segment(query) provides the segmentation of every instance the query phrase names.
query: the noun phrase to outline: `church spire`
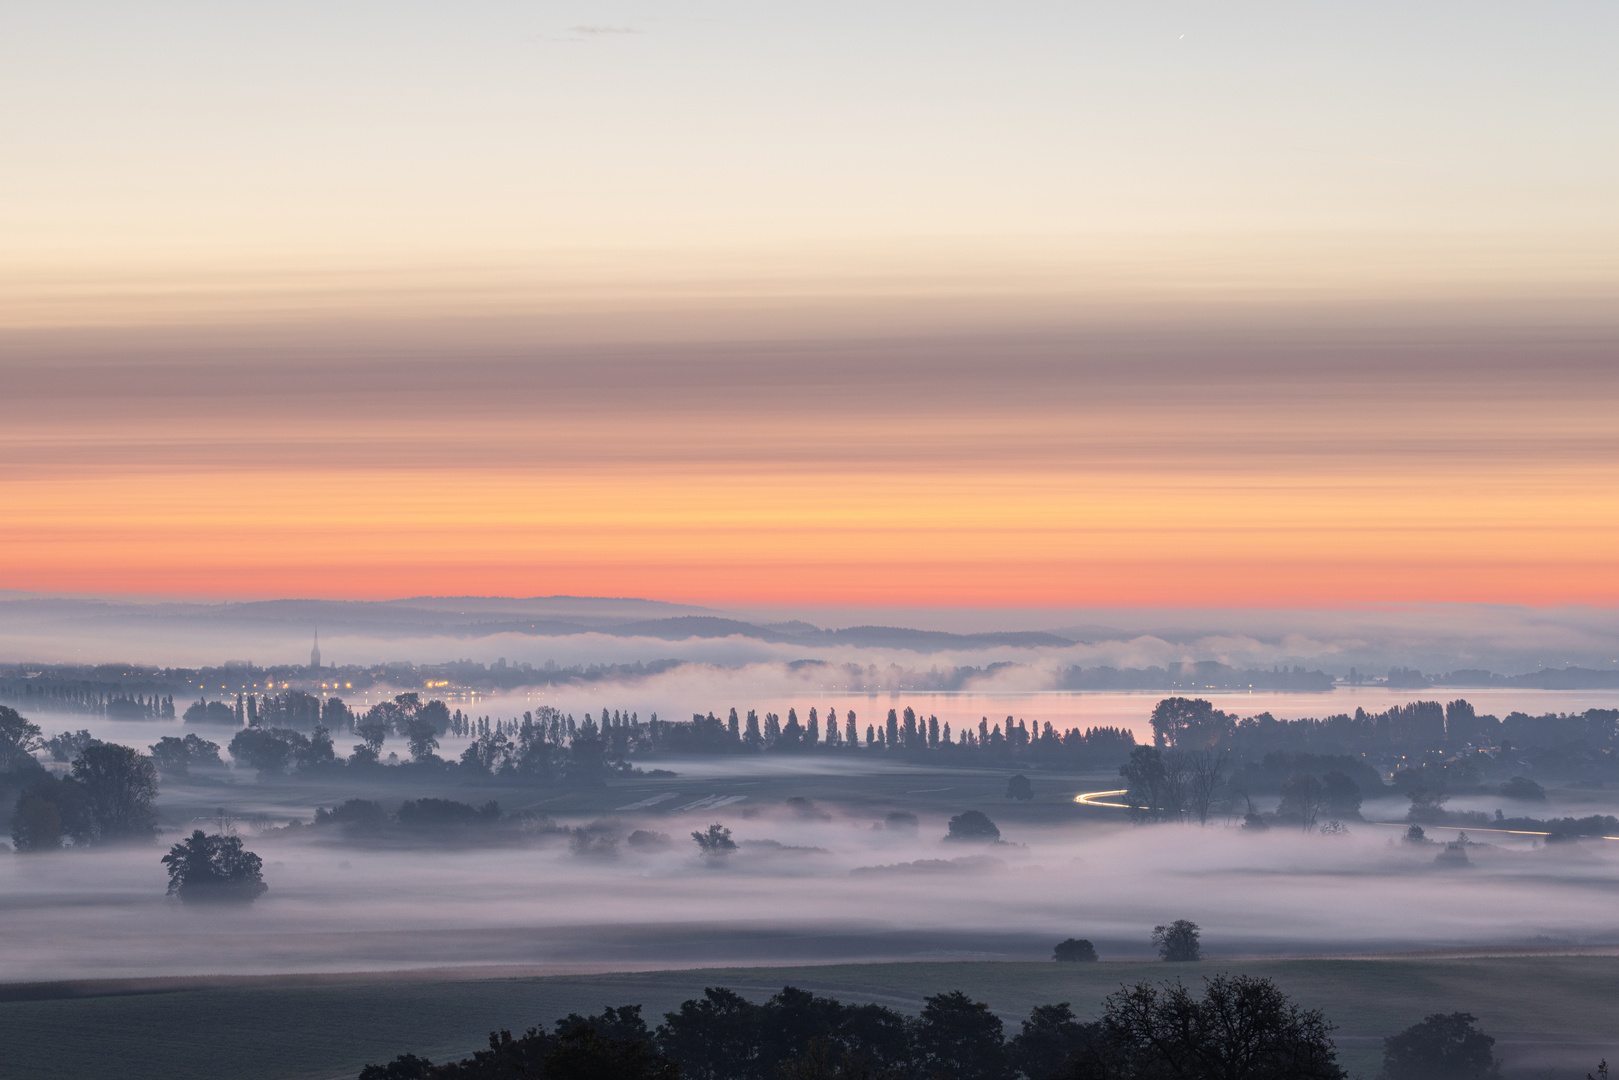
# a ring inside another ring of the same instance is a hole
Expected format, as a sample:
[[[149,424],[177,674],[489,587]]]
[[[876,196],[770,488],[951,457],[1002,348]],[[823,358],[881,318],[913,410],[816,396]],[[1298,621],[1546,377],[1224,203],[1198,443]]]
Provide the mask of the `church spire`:
[[[321,666],[321,656],[319,648],[318,635],[318,628],[316,628],[314,638],[314,644],[311,651],[310,667],[313,669],[319,670]]]

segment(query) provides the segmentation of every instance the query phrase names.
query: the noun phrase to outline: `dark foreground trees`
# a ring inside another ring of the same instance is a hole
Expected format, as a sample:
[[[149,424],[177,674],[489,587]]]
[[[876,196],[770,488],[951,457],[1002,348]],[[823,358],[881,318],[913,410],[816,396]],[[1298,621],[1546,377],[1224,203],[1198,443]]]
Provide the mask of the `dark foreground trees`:
[[[1206,980],[1205,995],[1199,1000],[1179,982],[1158,988],[1144,983],[1108,997],[1090,1071],[1079,1069],[1077,1076],[1097,1079],[1195,1077],[1201,1080],[1338,1080],[1346,1075],[1336,1062],[1329,1026],[1320,1010],[1306,1010],[1293,1003],[1268,979],[1220,975]]]
[[[262,878],[262,861],[258,855],[244,849],[240,837],[196,831],[188,839],[176,844],[160,861],[168,867],[169,880],[168,893],[177,897],[184,903],[250,903],[267,890]]]
[[[595,1017],[568,1016],[550,1034],[536,1027],[517,1039],[506,1031],[490,1034],[489,1048],[459,1062],[437,1065],[408,1054],[387,1065],[366,1066],[360,1080],[486,1080],[519,1076],[545,1080],[643,1080],[1108,1080],[1342,1080],[1328,1026],[1320,1012],[1300,1009],[1266,979],[1219,976],[1208,980],[1201,998],[1177,983],[1123,989],[1105,1000],[1102,1020],[1082,1023],[1067,1003],[1036,1007],[1010,1040],[989,1006],[957,991],[926,998],[920,1015],[912,1019],[878,1004],[848,1004],[789,987],[758,1005],[725,988],[711,988],[665,1016],[663,1025],[649,1031],[637,1006],[612,1007]]]

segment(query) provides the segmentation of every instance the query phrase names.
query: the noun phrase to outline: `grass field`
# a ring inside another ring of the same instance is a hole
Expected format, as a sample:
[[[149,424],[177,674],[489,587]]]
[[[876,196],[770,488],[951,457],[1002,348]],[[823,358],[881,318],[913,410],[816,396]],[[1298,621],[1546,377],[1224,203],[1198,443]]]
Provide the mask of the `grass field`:
[[[959,988],[990,1004],[1011,1026],[1035,1004],[1066,1000],[1087,1015],[1119,984],[1179,974],[1191,981],[1220,969],[1272,977],[1300,1002],[1324,1009],[1335,1024],[1343,1061],[1357,1074],[1370,1078],[1380,1058],[1380,1039],[1435,1011],[1470,1011],[1496,1039],[1513,1077],[1582,1077],[1602,1056],[1619,1060],[1619,958],[1598,955],[1442,959],[1301,959],[1214,963],[1173,969],[1159,963],[914,963],[535,976],[465,972],[165,981],[94,986],[62,984],[0,987],[0,1079],[119,1077],[134,1080],[282,1080],[353,1077],[363,1064],[411,1051],[439,1060],[464,1054],[481,1045],[491,1027],[517,1029],[610,1004],[642,1003],[651,1019],[711,985],[726,985],[758,1000],[788,983],[848,1000],[878,1001],[913,1013],[927,994]]]

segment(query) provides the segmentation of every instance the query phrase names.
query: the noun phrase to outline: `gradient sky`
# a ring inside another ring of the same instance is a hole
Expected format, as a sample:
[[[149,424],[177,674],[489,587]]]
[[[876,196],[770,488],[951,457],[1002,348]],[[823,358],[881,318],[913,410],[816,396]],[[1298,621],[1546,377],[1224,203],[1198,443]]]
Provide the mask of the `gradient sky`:
[[[728,605],[1079,606],[1327,606],[1379,601],[1619,604],[1619,147],[1612,5],[956,4],[285,4],[259,10],[192,3],[61,3],[0,11],[0,554],[0,589],[202,596],[634,595]]]

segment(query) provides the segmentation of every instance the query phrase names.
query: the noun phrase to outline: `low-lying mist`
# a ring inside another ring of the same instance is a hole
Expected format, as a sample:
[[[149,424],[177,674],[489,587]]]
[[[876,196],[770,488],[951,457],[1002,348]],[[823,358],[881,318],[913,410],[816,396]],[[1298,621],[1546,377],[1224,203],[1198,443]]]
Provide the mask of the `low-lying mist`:
[[[249,909],[200,911],[165,899],[160,845],[0,859],[0,893],[9,944],[0,957],[0,980],[381,969],[445,965],[517,964],[559,969],[682,966],[743,962],[947,958],[1047,958],[1052,944],[1071,935],[1094,939],[1104,958],[1145,958],[1152,926],[1183,917],[1201,924],[1209,958],[1251,953],[1328,953],[1491,946],[1561,947],[1619,944],[1612,897],[1619,880],[1619,841],[1541,845],[1523,837],[1467,848],[1467,866],[1446,867],[1438,844],[1411,845],[1397,829],[1355,822],[1346,835],[1090,822],[1061,826],[1004,826],[1000,845],[947,843],[944,818],[924,815],[915,830],[885,824],[882,812],[831,805],[806,810],[762,805],[755,801],[673,815],[628,811],[595,823],[602,845],[569,844],[565,831],[519,843],[473,849],[376,847],[315,827],[243,834],[248,847],[262,855],[269,892]],[[727,858],[704,859],[688,834],[716,820],[732,828],[739,848]],[[668,836],[668,846],[635,847],[624,840],[634,828]]]

